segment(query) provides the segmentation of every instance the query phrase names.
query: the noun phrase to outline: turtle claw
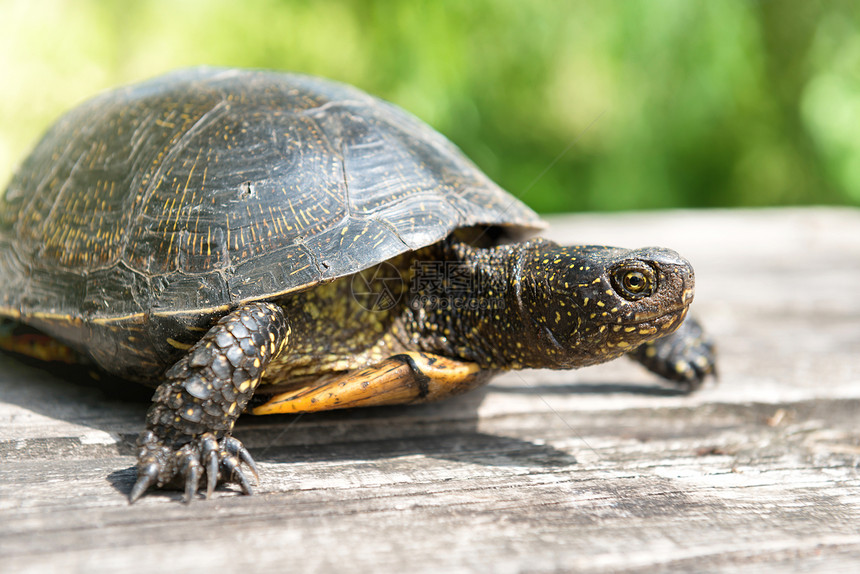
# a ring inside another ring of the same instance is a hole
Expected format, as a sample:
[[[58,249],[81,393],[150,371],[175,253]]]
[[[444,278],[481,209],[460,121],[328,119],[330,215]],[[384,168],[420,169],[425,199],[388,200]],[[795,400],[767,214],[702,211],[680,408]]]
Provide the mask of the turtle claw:
[[[222,463],[225,468],[228,472],[231,480],[239,484],[244,494],[251,495],[252,493],[252,489],[246,477],[241,468],[241,463],[237,457],[233,456],[228,456]]]
[[[151,430],[143,431],[138,441],[140,448],[138,460],[138,478],[129,495],[129,502],[134,503],[151,487],[175,486],[184,489],[183,501],[189,503],[200,488],[204,473],[206,477],[206,487],[205,498],[210,498],[218,484],[237,484],[244,494],[252,494],[252,490],[241,464],[246,464],[256,478],[258,476],[256,466],[250,454],[241,442],[234,438],[228,437],[218,440],[213,433],[205,433],[178,448],[167,447]]]
[[[209,458],[207,465],[207,484],[205,498],[208,500],[212,495],[217,484],[218,472],[218,463],[217,456],[213,453]]]
[[[139,468],[138,473],[138,478],[129,494],[129,503],[132,504],[142,496],[151,486],[157,482],[158,476],[158,466],[154,463],[149,463]]]
[[[183,498],[183,502],[187,504],[190,503],[199,487],[201,476],[201,465],[194,459],[189,459],[190,464],[188,466],[186,473],[185,491]]]
[[[209,499],[212,495],[217,484],[219,463],[218,450],[219,450],[217,442],[212,434],[206,433],[201,439],[202,456],[203,462],[206,469],[207,477],[207,485],[205,498]]]
[[[228,437],[223,440],[222,447],[231,454],[238,457],[241,461],[247,465],[251,471],[254,477],[256,483],[259,483],[259,473],[255,462],[248,451],[240,441],[232,437]]]

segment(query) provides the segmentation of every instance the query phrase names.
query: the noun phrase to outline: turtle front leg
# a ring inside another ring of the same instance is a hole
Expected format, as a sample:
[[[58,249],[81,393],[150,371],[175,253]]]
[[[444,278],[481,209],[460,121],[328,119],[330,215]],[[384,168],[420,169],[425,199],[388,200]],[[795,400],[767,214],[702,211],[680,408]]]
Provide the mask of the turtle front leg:
[[[269,303],[254,303],[243,306],[222,318],[186,355],[165,373],[165,380],[157,389],[147,416],[147,428],[138,439],[138,478],[129,495],[131,504],[152,486],[184,485],[186,502],[191,500],[205,474],[207,481],[207,499],[218,483],[238,483],[246,494],[252,493],[240,462],[246,463],[256,477],[257,473],[254,461],[241,442],[231,436],[234,423],[254,393],[269,361],[281,351],[287,343],[290,331],[288,323],[280,307]]]
[[[716,375],[716,350],[713,342],[696,319],[688,317],[674,333],[639,346],[627,355],[656,374],[680,385],[688,392],[698,389],[708,375]]]

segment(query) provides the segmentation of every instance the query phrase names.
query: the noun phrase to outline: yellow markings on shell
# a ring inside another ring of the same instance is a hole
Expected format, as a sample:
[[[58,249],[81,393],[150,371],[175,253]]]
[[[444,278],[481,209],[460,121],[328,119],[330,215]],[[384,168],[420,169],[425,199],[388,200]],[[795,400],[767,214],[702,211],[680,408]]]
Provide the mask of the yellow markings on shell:
[[[281,226],[281,224],[274,212],[272,206],[268,206],[269,216],[269,220],[276,229],[279,234],[283,234],[284,232]]]
[[[259,358],[255,358],[253,364],[255,368],[259,368],[261,364]]]
[[[631,327],[625,327],[624,330],[625,332],[630,333],[634,331],[636,331],[637,327],[633,326],[629,326]]]
[[[182,343],[171,338],[167,338],[166,341],[169,345],[177,349],[184,350],[189,350],[193,345],[189,344]],[[130,337],[129,340],[133,340]]]
[[[176,236],[176,234],[171,232],[170,237],[170,243],[167,244],[167,256],[170,257],[170,252],[173,248],[173,240]]]
[[[601,301],[598,301],[596,302],[597,306],[602,308],[605,307],[605,303]]]
[[[179,201],[180,207],[185,204],[185,200],[191,179],[193,175],[195,167],[197,166],[197,160],[192,164],[187,177],[182,193],[181,197]],[[177,228],[181,209],[177,211],[175,217],[174,216],[173,231],[175,232]],[[200,152],[197,153],[199,159]],[[168,219],[169,222],[169,216]]]
[[[617,346],[621,348],[625,348],[630,347],[630,344],[628,342],[624,341],[619,341],[617,344]]]

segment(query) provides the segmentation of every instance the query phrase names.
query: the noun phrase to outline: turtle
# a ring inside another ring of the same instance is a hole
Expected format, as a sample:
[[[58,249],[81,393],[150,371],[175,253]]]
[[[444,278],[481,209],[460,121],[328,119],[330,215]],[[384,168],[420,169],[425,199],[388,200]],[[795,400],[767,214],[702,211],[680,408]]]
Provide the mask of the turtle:
[[[692,390],[715,371],[715,348],[696,320],[686,317],[694,292],[694,272],[689,262],[673,250],[655,247],[628,249],[596,245],[563,246],[534,236],[544,225],[538,215],[483,174],[453,143],[408,112],[351,86],[316,77],[283,72],[206,67],[182,70],[98,95],[62,116],[46,133],[13,176],[0,202],[0,347],[40,358],[90,364],[118,378],[156,388],[138,441],[137,478],[127,496],[132,503],[152,487],[180,489],[187,503],[204,488],[208,499],[219,484],[233,484],[249,495],[258,472],[251,454],[232,433],[239,414],[301,413],[365,406],[422,403],[469,391],[503,370],[530,368],[572,369],[629,355],[683,390]]]

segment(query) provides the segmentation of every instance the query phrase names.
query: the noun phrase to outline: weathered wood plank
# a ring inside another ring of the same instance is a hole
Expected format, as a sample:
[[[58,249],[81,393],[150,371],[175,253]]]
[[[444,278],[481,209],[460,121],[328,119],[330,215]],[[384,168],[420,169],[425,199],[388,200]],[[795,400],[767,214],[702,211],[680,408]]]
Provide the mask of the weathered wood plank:
[[[672,245],[697,266],[697,312],[717,336],[721,352],[721,381],[688,398],[661,387],[635,365],[622,362],[575,372],[509,373],[484,390],[444,404],[290,417],[261,417],[242,421],[237,431],[260,463],[262,478],[257,497],[242,497],[224,489],[213,501],[177,504],[178,494],[153,494],[131,507],[124,500],[134,476],[133,442],[147,405],[62,381],[0,356],[0,571],[169,571],[195,569],[334,572],[445,571],[539,572],[550,571],[855,571],[860,565],[860,314],[860,211],[847,208],[573,216],[556,219],[550,235],[566,242]]]

